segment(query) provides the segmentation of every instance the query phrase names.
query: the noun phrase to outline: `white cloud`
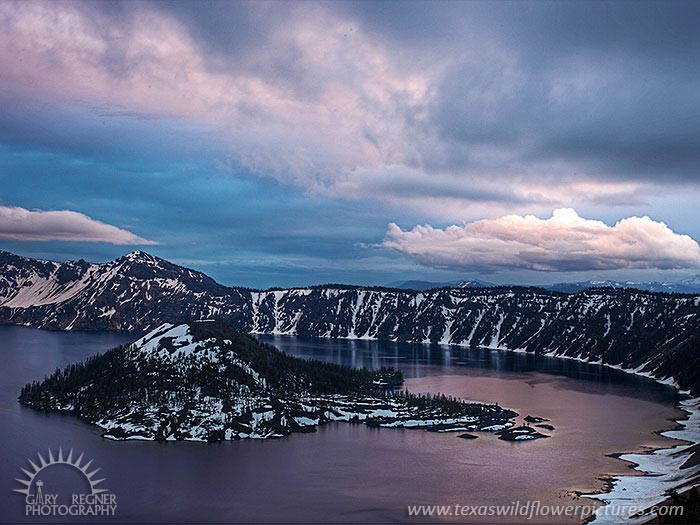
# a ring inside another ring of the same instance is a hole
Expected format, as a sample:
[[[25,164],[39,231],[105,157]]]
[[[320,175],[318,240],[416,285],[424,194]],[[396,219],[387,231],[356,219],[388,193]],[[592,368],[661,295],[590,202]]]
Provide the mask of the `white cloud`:
[[[94,220],[84,214],[68,210],[50,211],[31,211],[20,207],[0,206],[0,239],[4,240],[25,241],[57,241],[102,242],[118,245],[153,245],[157,243],[142,238],[126,230]]]
[[[582,218],[572,209],[556,209],[550,218],[544,220],[534,216],[509,215],[496,219],[486,219],[440,229],[429,225],[417,226],[405,232],[395,224],[390,224],[382,246],[404,253],[423,265],[456,270],[476,270],[487,271],[518,268],[545,271],[571,271],[629,269],[666,269],[700,267],[700,245],[688,236],[675,233],[665,223],[655,221],[648,217],[631,217],[620,220],[612,227],[600,221]]]

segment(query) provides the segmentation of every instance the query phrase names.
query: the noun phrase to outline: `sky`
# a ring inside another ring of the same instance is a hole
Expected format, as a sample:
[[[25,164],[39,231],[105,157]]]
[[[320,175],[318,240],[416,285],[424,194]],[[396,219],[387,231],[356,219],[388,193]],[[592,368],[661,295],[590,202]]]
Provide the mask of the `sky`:
[[[105,261],[138,249],[205,272],[223,283],[263,288],[327,283],[380,284],[406,279],[445,280],[479,278],[498,283],[546,283],[592,279],[677,280],[700,273],[700,225],[697,208],[700,191],[700,2],[544,2],[388,2],[262,2],[186,1],[16,2],[0,1],[0,249],[33,257]]]

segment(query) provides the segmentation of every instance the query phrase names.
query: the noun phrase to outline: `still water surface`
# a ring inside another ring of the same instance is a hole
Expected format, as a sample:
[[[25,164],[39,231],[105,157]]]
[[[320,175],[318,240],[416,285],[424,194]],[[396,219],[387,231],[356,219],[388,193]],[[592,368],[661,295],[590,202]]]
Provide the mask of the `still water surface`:
[[[98,429],[70,416],[40,413],[19,405],[16,400],[21,385],[61,367],[135,338],[133,334],[47,332],[21,327],[0,327],[0,518],[5,522],[29,521],[50,522],[48,518],[28,518],[23,515],[23,496],[12,492],[29,458],[58,447],[82,452],[98,466],[106,488],[117,496],[117,522],[412,522],[406,513],[406,505],[487,505],[539,499],[544,504],[596,505],[592,501],[578,499],[573,493],[602,488],[602,476],[630,471],[627,465],[608,456],[613,453],[668,445],[671,441],[657,436],[653,431],[672,426],[668,418],[680,417],[672,390],[654,382],[595,365],[502,352],[451,347],[363,341],[342,341],[266,336],[260,338],[294,355],[358,366],[397,366],[403,370],[409,389],[418,392],[441,392],[474,400],[495,401],[520,413],[547,417],[556,428],[551,438],[525,443],[503,442],[483,432],[478,440],[464,441],[454,435],[391,429],[375,429],[341,423],[321,427],[318,432],[276,440],[208,444],[188,443],[114,442],[100,438]]]

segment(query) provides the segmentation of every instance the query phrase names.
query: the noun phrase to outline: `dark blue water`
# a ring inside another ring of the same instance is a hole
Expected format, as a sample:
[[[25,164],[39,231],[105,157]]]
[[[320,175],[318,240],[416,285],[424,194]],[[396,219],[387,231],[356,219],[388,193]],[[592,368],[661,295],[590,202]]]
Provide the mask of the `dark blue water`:
[[[449,435],[338,424],[326,426],[317,433],[264,442],[256,441],[211,444],[187,443],[115,442],[101,438],[99,430],[69,415],[47,414],[20,406],[16,401],[20,386],[68,364],[133,339],[133,334],[48,332],[19,327],[0,327],[0,444],[0,518],[5,522],[50,522],[50,518],[27,518],[23,513],[23,496],[12,492],[23,467],[40,452],[72,449],[94,460],[106,487],[117,496],[116,522],[366,522],[407,521],[406,504],[507,503],[519,498],[534,498],[561,503],[570,490],[588,490],[599,485],[597,477],[627,468],[604,454],[660,444],[654,433],[674,413],[674,392],[651,381],[595,365],[509,353],[448,347],[359,341],[333,341],[270,336],[261,338],[295,355],[357,366],[397,366],[403,370],[410,388],[417,391],[441,391],[471,399],[495,401],[524,413],[530,412],[550,417],[557,428],[551,439],[525,444],[506,443],[488,435],[468,442]],[[110,518],[89,519],[100,522]]]

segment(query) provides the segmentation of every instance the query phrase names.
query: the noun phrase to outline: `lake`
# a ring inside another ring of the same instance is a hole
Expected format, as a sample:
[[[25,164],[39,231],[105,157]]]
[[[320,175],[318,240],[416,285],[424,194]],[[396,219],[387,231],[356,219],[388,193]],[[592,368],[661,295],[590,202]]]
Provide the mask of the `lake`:
[[[4,522],[51,522],[47,517],[24,517],[23,496],[12,492],[30,457],[35,461],[39,452],[73,449],[94,460],[106,487],[117,496],[116,522],[425,522],[407,515],[407,505],[487,505],[539,499],[543,504],[593,506],[598,504],[574,494],[602,489],[602,477],[631,472],[629,465],[609,455],[674,444],[653,431],[673,427],[670,419],[682,417],[674,390],[653,381],[597,365],[515,353],[442,346],[383,342],[326,340],[264,335],[259,338],[294,355],[356,366],[396,366],[404,372],[407,387],[414,392],[440,392],[478,401],[497,402],[520,413],[519,421],[528,414],[547,418],[555,428],[549,439],[520,443],[500,441],[493,434],[479,433],[479,439],[466,441],[455,436],[414,430],[376,429],[342,423],[327,425],[314,434],[297,434],[280,440],[201,443],[114,442],[101,438],[98,429],[71,416],[41,413],[17,404],[20,386],[68,364],[136,338],[135,334],[50,332],[21,327],[0,326],[0,424],[3,452],[0,458],[0,516]]]

